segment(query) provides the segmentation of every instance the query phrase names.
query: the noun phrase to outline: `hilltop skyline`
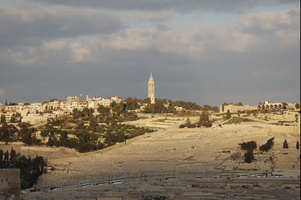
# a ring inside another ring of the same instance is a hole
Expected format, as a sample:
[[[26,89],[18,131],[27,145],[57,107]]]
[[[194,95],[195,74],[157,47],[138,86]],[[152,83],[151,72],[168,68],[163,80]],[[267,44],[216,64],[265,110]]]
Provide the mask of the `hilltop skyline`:
[[[134,97],[142,99],[147,98],[147,82],[151,70],[156,84],[156,98],[196,102],[200,105],[220,106],[223,102],[241,102],[248,105],[257,105],[259,101],[300,103],[300,1],[296,0],[284,1],[278,0],[246,1],[234,0],[230,2],[220,1],[190,0],[185,2],[177,0],[159,1],[116,0],[112,1],[85,1],[71,0],[63,2],[59,1],[13,0],[15,1],[0,0],[0,103],[9,102],[42,102],[54,98],[63,100],[67,96],[79,96],[85,94],[104,97],[109,96]]]

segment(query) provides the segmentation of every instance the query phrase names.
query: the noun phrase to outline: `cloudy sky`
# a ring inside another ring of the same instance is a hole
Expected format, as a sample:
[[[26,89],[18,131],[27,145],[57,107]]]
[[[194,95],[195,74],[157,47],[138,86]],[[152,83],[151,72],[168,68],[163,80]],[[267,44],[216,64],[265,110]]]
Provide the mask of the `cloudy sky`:
[[[300,0],[108,0],[0,0],[0,103],[9,102],[42,102],[53,98],[64,99],[68,96],[90,95],[103,97],[112,96],[147,98],[147,81],[152,70],[156,86],[156,97],[177,100],[191,101],[203,105],[219,106],[224,102],[241,102],[248,105],[256,105],[260,101],[300,103]]]

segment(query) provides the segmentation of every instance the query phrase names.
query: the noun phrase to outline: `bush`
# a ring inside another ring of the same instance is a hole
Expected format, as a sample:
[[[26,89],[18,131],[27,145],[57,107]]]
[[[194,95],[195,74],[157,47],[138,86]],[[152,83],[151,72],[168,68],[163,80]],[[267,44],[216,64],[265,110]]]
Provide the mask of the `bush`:
[[[187,126],[184,124],[182,124],[178,127],[181,128],[185,128]]]
[[[250,142],[245,142],[238,144],[240,145],[242,150],[252,151],[257,148],[257,145],[255,141],[248,141]]]
[[[271,138],[268,140],[267,140],[266,144],[261,145],[259,149],[261,150],[259,151],[263,151],[267,152],[273,147],[274,143],[274,138],[275,137]]]
[[[186,126],[189,128],[196,128],[196,124],[190,124]]]
[[[208,121],[204,123],[203,126],[208,127],[212,127],[212,123]]]

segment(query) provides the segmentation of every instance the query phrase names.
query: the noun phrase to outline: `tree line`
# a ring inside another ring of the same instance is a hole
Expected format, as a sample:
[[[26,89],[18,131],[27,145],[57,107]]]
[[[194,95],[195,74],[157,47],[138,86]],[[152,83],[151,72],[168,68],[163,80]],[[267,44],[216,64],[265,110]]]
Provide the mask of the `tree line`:
[[[24,155],[22,157],[20,153],[16,153],[16,151],[12,148],[10,152],[8,150],[4,152],[1,148],[0,151],[0,168],[20,168],[20,173],[21,189],[25,189],[30,188],[37,183],[39,176],[46,172],[45,166],[46,167],[47,166],[42,156],[38,156],[32,160],[31,157],[26,158]]]
[[[209,120],[209,113],[206,111],[202,111],[202,112],[200,116],[198,121],[194,123],[191,122],[188,116],[185,123],[180,125],[179,128],[186,128],[184,127],[190,128],[194,128],[203,126],[206,127],[211,127],[213,122],[212,120]]]
[[[152,129],[141,127],[137,127],[132,125],[122,124],[119,122],[134,120],[138,119],[138,116],[132,112],[120,113],[122,114],[111,113],[109,108],[100,105],[98,109],[99,114],[94,116],[94,109],[85,108],[82,110],[74,109],[71,116],[67,115],[48,120],[47,124],[37,130],[28,123],[9,124],[5,122],[1,124],[0,131],[0,141],[8,142],[21,141],[27,145],[45,145],[51,147],[55,146],[57,147],[61,146],[75,149],[80,152],[85,152],[97,150],[113,145],[117,143],[124,142],[128,139],[147,133],[156,131]]]

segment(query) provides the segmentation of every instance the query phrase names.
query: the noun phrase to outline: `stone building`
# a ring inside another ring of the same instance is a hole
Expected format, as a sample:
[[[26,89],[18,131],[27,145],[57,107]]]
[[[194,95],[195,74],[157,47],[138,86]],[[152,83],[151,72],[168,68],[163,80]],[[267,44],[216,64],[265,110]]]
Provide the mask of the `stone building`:
[[[255,106],[243,105],[245,106],[241,105],[223,105],[225,106],[220,106],[220,111],[221,113],[225,113],[229,110],[232,113],[236,113],[240,111],[240,112],[244,111],[248,111],[257,110],[257,107]]]
[[[298,109],[295,108],[295,104],[285,102],[283,103],[272,103],[268,101],[263,102],[265,103],[259,103],[257,107],[258,107],[258,110],[279,110],[283,109],[287,110],[291,110],[293,111]]]
[[[19,200],[20,198],[20,169],[16,168],[18,169],[0,169],[0,199],[10,199]]]

